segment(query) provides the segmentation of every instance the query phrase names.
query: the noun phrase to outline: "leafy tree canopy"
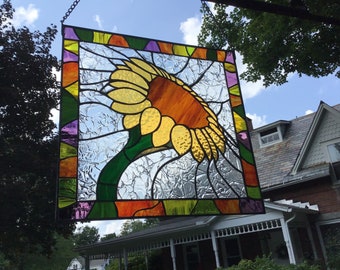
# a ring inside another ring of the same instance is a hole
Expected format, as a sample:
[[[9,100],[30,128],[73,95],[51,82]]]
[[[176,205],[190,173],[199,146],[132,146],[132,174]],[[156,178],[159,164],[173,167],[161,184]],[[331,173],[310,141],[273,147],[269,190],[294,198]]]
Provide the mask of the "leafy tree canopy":
[[[109,233],[111,234],[107,234],[100,238],[100,241],[104,241],[112,239],[117,238],[117,237],[116,233]]]
[[[133,232],[137,232],[151,227],[157,225],[159,222],[159,220],[155,218],[148,218],[150,219],[142,220],[127,220],[127,221],[123,223],[121,230],[121,236],[127,235]]]
[[[73,237],[75,245],[76,246],[81,246],[93,244],[99,241],[100,237],[98,230],[99,229],[95,227],[85,226],[86,227],[78,228],[78,229],[76,233],[75,233]]]
[[[340,27],[338,26],[304,20],[241,8],[228,8],[221,4],[216,4],[214,8],[216,13],[213,17],[205,4],[201,10],[204,15],[202,27],[198,39],[200,45],[209,47],[234,49],[243,56],[243,62],[249,67],[240,77],[246,80],[255,82],[262,78],[265,86],[273,84],[279,85],[287,82],[287,76],[292,73],[317,77],[325,76],[335,73],[340,79]],[[306,0],[305,3],[308,11],[312,14],[340,18],[340,3],[332,0]],[[271,3],[287,5],[290,1],[282,0],[270,0]]]
[[[73,224],[60,225],[55,220],[55,201],[58,154],[58,145],[57,140],[53,135],[54,123],[49,119],[51,110],[57,106],[58,100],[57,83],[55,77],[52,73],[53,68],[58,69],[58,60],[50,54],[51,44],[55,37],[57,31],[55,26],[48,27],[46,31],[42,33],[38,31],[32,32],[26,27],[16,29],[10,22],[14,12],[10,0],[4,0],[0,7],[0,166],[1,170],[0,179],[0,251],[12,264],[13,269],[22,268],[20,259],[22,254],[31,253],[40,253],[48,256],[53,252],[56,241],[56,232],[66,236],[71,235],[74,228]]]

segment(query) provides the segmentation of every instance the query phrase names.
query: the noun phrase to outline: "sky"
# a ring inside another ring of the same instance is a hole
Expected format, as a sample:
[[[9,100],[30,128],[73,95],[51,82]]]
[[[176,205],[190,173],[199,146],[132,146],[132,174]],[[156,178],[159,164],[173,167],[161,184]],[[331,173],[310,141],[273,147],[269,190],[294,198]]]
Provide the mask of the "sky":
[[[192,45],[197,45],[197,36],[200,30],[201,20],[200,8],[201,4],[200,0],[115,0],[99,0],[93,1],[81,0],[74,10],[64,22],[64,24],[71,25],[117,33]],[[272,86],[265,88],[261,82],[251,83],[241,81],[241,89],[247,115],[253,122],[255,128],[280,120],[291,120],[309,113],[316,111],[321,101],[325,102],[332,106],[340,103],[340,80],[333,75],[320,78],[316,78],[304,76],[300,77],[296,74],[292,74],[286,84],[279,86]],[[52,48],[52,54],[61,59],[61,20],[72,5],[73,0],[50,1],[42,0],[12,0],[12,5],[16,10],[13,22],[16,27],[26,26],[33,30],[43,31],[52,24],[57,25],[58,33]],[[121,225],[125,220],[93,222],[80,225],[97,226],[102,235],[114,232],[119,235]],[[247,67],[242,64],[242,57],[237,54],[237,66],[239,74]]]

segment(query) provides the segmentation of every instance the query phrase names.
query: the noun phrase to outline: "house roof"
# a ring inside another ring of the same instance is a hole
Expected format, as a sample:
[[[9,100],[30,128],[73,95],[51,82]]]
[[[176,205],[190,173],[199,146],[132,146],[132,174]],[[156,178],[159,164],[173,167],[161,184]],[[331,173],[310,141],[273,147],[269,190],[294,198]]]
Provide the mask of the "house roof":
[[[69,264],[68,269],[73,269],[73,264],[77,263],[77,262],[83,267],[85,267],[85,260],[82,256],[78,256],[75,258],[73,258]]]
[[[299,117],[289,121],[289,128],[287,128],[283,141],[266,147],[260,147],[259,138],[259,133],[266,128],[271,127],[276,123],[288,123],[288,121],[281,120],[263,127],[255,129],[251,132],[252,143],[260,184],[263,190],[274,188],[295,183],[299,181],[305,181],[318,178],[329,175],[329,165],[325,163],[316,165],[312,167],[302,169],[302,162],[307,154],[311,143],[325,114],[329,113],[340,120],[340,104],[336,105],[332,107],[323,102],[321,102],[317,111],[314,113]]]

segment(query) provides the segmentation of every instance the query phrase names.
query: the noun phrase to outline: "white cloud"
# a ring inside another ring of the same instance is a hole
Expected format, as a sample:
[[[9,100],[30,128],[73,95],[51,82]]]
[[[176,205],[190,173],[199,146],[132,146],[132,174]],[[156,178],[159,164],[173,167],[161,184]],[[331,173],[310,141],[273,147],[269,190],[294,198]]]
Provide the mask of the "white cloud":
[[[36,7],[32,4],[29,4],[27,8],[26,8],[22,6],[15,8],[15,13],[14,13],[12,22],[15,27],[24,26],[28,26],[33,25],[36,20],[38,19],[39,15],[39,9],[35,8]]]
[[[103,227],[103,235],[111,234],[112,233],[116,233],[114,234],[118,235],[120,234],[123,223],[127,222],[125,221],[127,220],[119,220],[115,221],[111,221]]]
[[[99,28],[99,29],[103,29],[103,22],[99,15],[98,16],[97,14],[93,16],[93,19],[97,24]]]
[[[263,126],[267,124],[266,121],[266,115],[260,116],[259,116],[256,114],[252,114],[246,113],[247,117],[251,119],[252,121],[253,128],[257,128]]]
[[[197,37],[200,31],[201,26],[202,22],[200,18],[196,17],[190,17],[185,21],[180,24],[180,30],[183,34],[183,39],[186,44],[195,45],[197,45],[198,41],[197,42]]]
[[[309,109],[310,110],[305,111],[305,115],[307,115],[313,113],[314,113],[314,111]]]

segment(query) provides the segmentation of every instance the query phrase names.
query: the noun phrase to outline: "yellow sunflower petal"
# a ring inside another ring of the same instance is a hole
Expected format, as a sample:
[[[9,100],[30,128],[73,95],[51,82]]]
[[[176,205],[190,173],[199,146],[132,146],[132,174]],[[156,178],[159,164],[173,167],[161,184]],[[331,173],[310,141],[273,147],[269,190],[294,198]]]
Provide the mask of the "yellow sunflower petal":
[[[206,130],[207,129],[203,129],[201,130],[203,134],[207,140],[209,144],[213,158],[214,158],[216,161],[218,157],[218,153],[215,145],[213,141]]]
[[[157,109],[153,108],[147,108],[142,112],[141,117],[140,123],[141,129],[141,134],[143,135],[151,133],[156,130],[159,126],[161,121],[161,115],[159,111]]]
[[[136,73],[132,71],[128,70],[120,70],[120,69],[113,72],[110,79],[113,81],[123,81],[132,82],[136,84],[136,85],[140,85],[143,88],[148,89],[148,84],[146,80],[143,77]]]
[[[135,84],[131,82],[125,81],[113,81],[109,83],[111,84],[110,85],[117,89],[120,88],[126,88],[133,89],[140,92],[141,93],[145,95],[147,95],[148,91],[147,93],[148,88],[143,88],[138,85]]]
[[[112,109],[117,112],[124,114],[136,114],[141,112],[145,109],[151,107],[151,104],[149,100],[146,100],[142,102],[137,104],[124,104],[117,102],[113,102],[111,106]]]
[[[193,130],[190,130],[191,135],[192,139],[192,144],[191,151],[194,158],[199,162],[201,162],[203,159],[205,154],[198,141],[196,134]]]
[[[136,126],[140,123],[140,115],[142,114],[134,114],[130,115],[125,115],[123,119],[123,124],[125,129],[130,129]]]
[[[197,97],[197,94],[193,91],[192,91],[190,87],[186,85],[183,85],[182,88],[186,90],[192,94],[193,96]]]
[[[222,131],[215,122],[209,121],[209,126],[222,140],[225,140],[225,138]],[[207,119],[209,120],[209,118]]]
[[[116,89],[108,93],[108,96],[115,101],[128,104],[133,104],[140,103],[146,99],[146,96],[137,91],[131,89],[127,89],[121,88],[120,89]]]
[[[159,68],[155,68],[155,69],[157,73],[157,75],[158,75],[164,78],[171,79],[171,76],[165,71]]]
[[[117,69],[122,70],[130,70],[130,68],[124,65],[117,65]]]
[[[175,123],[173,119],[167,116],[163,116],[159,127],[152,135],[152,137],[153,145],[156,147],[162,146],[166,144],[170,141],[170,137],[171,129],[174,127]]]
[[[179,155],[183,155],[189,151],[191,147],[191,143],[192,141],[191,137],[190,132],[185,126],[181,125],[178,125],[174,126],[171,132],[171,141],[173,145],[174,148]]]
[[[208,141],[200,129],[196,129],[195,131],[199,142],[207,156],[210,161],[212,158],[212,152],[210,148],[209,142]]]
[[[184,84],[185,83],[181,80],[177,78],[175,78],[175,81],[178,85],[183,86]]]
[[[125,64],[130,67],[131,70],[145,78],[149,83],[155,76],[156,75],[149,73],[151,72],[147,72],[143,69],[137,65],[133,63],[128,61],[124,61]]]
[[[150,73],[154,75],[158,74],[157,73],[154,66],[140,59],[136,58],[130,58],[131,61],[136,64],[141,68]]]
[[[210,127],[206,127],[206,130],[213,141],[214,143],[221,152],[224,153],[225,149],[225,143],[220,136],[215,133],[215,131],[213,131]]]
[[[203,104],[204,108],[215,121],[217,122],[217,118],[215,114],[208,106],[209,105]]]

